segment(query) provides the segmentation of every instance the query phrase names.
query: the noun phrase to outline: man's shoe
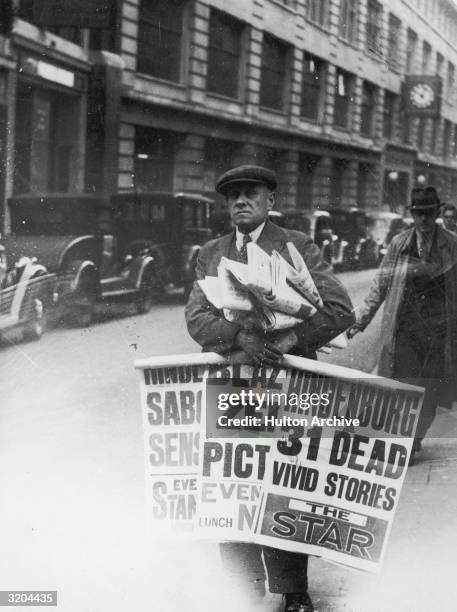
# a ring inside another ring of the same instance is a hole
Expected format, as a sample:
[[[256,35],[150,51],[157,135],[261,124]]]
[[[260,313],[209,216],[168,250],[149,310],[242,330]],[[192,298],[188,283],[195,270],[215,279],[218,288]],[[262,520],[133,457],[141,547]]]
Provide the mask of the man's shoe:
[[[289,593],[285,595],[286,604],[285,607],[285,612],[314,612],[314,608],[309,594],[306,592],[304,593]]]

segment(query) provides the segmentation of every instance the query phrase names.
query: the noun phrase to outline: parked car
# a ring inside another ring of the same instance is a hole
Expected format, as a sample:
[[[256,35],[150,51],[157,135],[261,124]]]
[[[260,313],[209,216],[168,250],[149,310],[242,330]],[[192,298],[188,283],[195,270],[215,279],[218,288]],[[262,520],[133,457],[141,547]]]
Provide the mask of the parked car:
[[[378,246],[368,233],[368,220],[365,212],[355,207],[347,208],[335,207],[327,209],[330,215],[333,230],[336,235],[334,263],[335,268],[344,269],[351,269],[377,266],[379,261]]]
[[[198,255],[202,245],[213,237],[212,219],[215,201],[200,194],[161,192],[151,192],[149,193],[126,193],[113,196],[111,202],[117,217],[128,226],[126,230],[133,241],[148,248],[154,245],[158,276],[163,286],[170,283],[177,287],[183,287],[184,297],[187,299],[195,279],[195,268]]]
[[[33,259],[26,257],[22,257],[9,267],[5,246],[0,245],[0,335],[2,339],[9,337],[12,332],[19,332],[24,340],[39,340],[43,335],[46,324],[46,314],[50,299],[50,276],[44,266],[38,263]]]
[[[52,194],[43,197],[28,195],[11,198],[8,202],[11,220],[12,234],[4,239],[8,255],[17,260],[24,256],[34,256],[52,275],[52,315],[59,320],[64,318],[78,325],[90,325],[96,301],[131,301],[139,312],[147,312],[152,305],[154,291],[158,285],[155,259],[147,248],[138,248],[132,241],[131,227],[122,221],[103,199],[86,194]]]
[[[309,235],[321,250],[325,260],[332,264],[334,263],[334,244],[336,237],[332,230],[330,214],[326,211],[316,210],[295,210],[283,212],[272,210],[268,212],[270,220],[284,228],[301,231]]]
[[[371,237],[376,243],[378,246],[378,263],[380,263],[386,252],[388,246],[394,236],[401,232],[405,228],[403,220],[400,214],[386,211],[372,211],[367,213],[368,225],[368,230]]]

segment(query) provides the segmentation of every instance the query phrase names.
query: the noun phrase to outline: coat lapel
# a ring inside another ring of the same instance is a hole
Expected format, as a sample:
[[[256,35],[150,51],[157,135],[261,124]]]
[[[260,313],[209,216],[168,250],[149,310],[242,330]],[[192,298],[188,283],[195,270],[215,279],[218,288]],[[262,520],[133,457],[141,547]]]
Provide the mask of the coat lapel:
[[[290,262],[286,245],[287,241],[287,237],[281,228],[267,220],[263,230],[257,242],[258,245],[271,256],[272,251],[275,250],[280,253]]]

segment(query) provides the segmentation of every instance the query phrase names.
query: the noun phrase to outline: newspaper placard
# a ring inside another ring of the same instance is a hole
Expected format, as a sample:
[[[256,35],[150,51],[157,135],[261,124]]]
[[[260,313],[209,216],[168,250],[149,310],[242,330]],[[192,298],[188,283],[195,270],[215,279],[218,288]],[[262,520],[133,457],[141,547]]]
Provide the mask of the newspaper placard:
[[[422,403],[423,389],[333,365],[287,356],[280,368],[228,365],[216,354],[186,356],[188,366],[172,365],[173,357],[162,367],[148,359],[136,364],[141,370],[147,472],[152,494],[149,507],[153,518],[177,529],[193,529],[196,536],[211,540],[252,542],[291,551],[316,555],[358,569],[377,571],[381,565],[406,471]]]
[[[293,419],[298,425],[291,425],[288,438],[276,441],[271,452],[262,487],[262,499],[256,523],[255,542],[295,552],[308,552],[349,566],[376,572],[381,564],[404,479],[422,401],[422,390],[392,381],[378,380],[356,381],[342,380],[337,377],[316,377],[305,371],[289,370],[285,387],[289,394],[299,386],[299,394],[326,392],[328,401],[306,411],[306,417]],[[292,413],[287,408],[279,412],[278,424]]]
[[[205,408],[202,420],[204,442],[202,444],[202,459],[200,467],[199,491],[197,503],[196,535],[208,539],[252,542],[254,530],[254,520],[258,510],[263,479],[272,444],[271,440],[259,437],[257,431],[247,428],[218,426],[218,419],[221,414],[227,416],[225,409],[221,410],[217,400],[227,387],[240,389],[254,385],[253,374],[255,370],[251,366],[227,365],[223,371],[214,372],[209,376],[205,386]]]
[[[165,365],[161,366],[157,365],[140,369],[140,382],[144,437],[146,484],[146,500],[149,517],[154,523],[157,531],[179,532],[192,531],[195,514],[198,468],[200,460],[201,412],[202,405],[203,381],[206,375],[205,365]]]

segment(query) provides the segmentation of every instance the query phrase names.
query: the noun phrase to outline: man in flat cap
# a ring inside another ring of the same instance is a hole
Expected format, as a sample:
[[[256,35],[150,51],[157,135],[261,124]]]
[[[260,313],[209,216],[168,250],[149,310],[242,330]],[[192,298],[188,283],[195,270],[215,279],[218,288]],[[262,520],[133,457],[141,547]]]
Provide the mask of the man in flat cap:
[[[332,273],[330,267],[323,259],[318,248],[307,235],[297,231],[283,229],[268,221],[268,211],[272,209],[275,201],[276,177],[272,171],[258,166],[245,165],[233,169],[220,176],[215,189],[225,196],[230,216],[235,230],[229,234],[208,243],[201,249],[196,270],[197,279],[203,279],[206,275],[217,276],[217,268],[223,256],[242,262],[247,262],[247,244],[252,240],[269,254],[276,250],[291,263],[286,242],[292,242],[304,258],[325,306],[311,318],[284,335],[246,329],[225,319],[222,312],[214,308],[207,300],[199,285],[195,283],[186,308],[186,318],[189,334],[207,351],[214,351],[229,358],[232,351],[245,351],[246,363],[276,365],[284,352],[315,358],[315,351],[353,324],[352,305],[345,289]],[[263,569],[262,552],[267,571],[270,592],[285,594],[285,611],[290,612],[312,612],[313,607],[307,591],[307,556],[255,545],[233,543],[222,545],[222,553],[227,566],[251,582],[253,591],[256,587],[264,588],[265,574]]]
[[[409,209],[414,219],[413,227],[399,234],[392,240],[356,322],[349,332],[350,337],[365,329],[383,302],[384,310],[381,331],[381,349],[378,367],[378,375],[403,380],[426,388],[422,411],[417,430],[410,464],[414,463],[415,455],[421,448],[421,443],[435,416],[437,405],[446,405],[457,396],[452,383],[456,376],[457,364],[457,236],[436,224],[440,211],[440,201],[434,187],[412,189]]]

